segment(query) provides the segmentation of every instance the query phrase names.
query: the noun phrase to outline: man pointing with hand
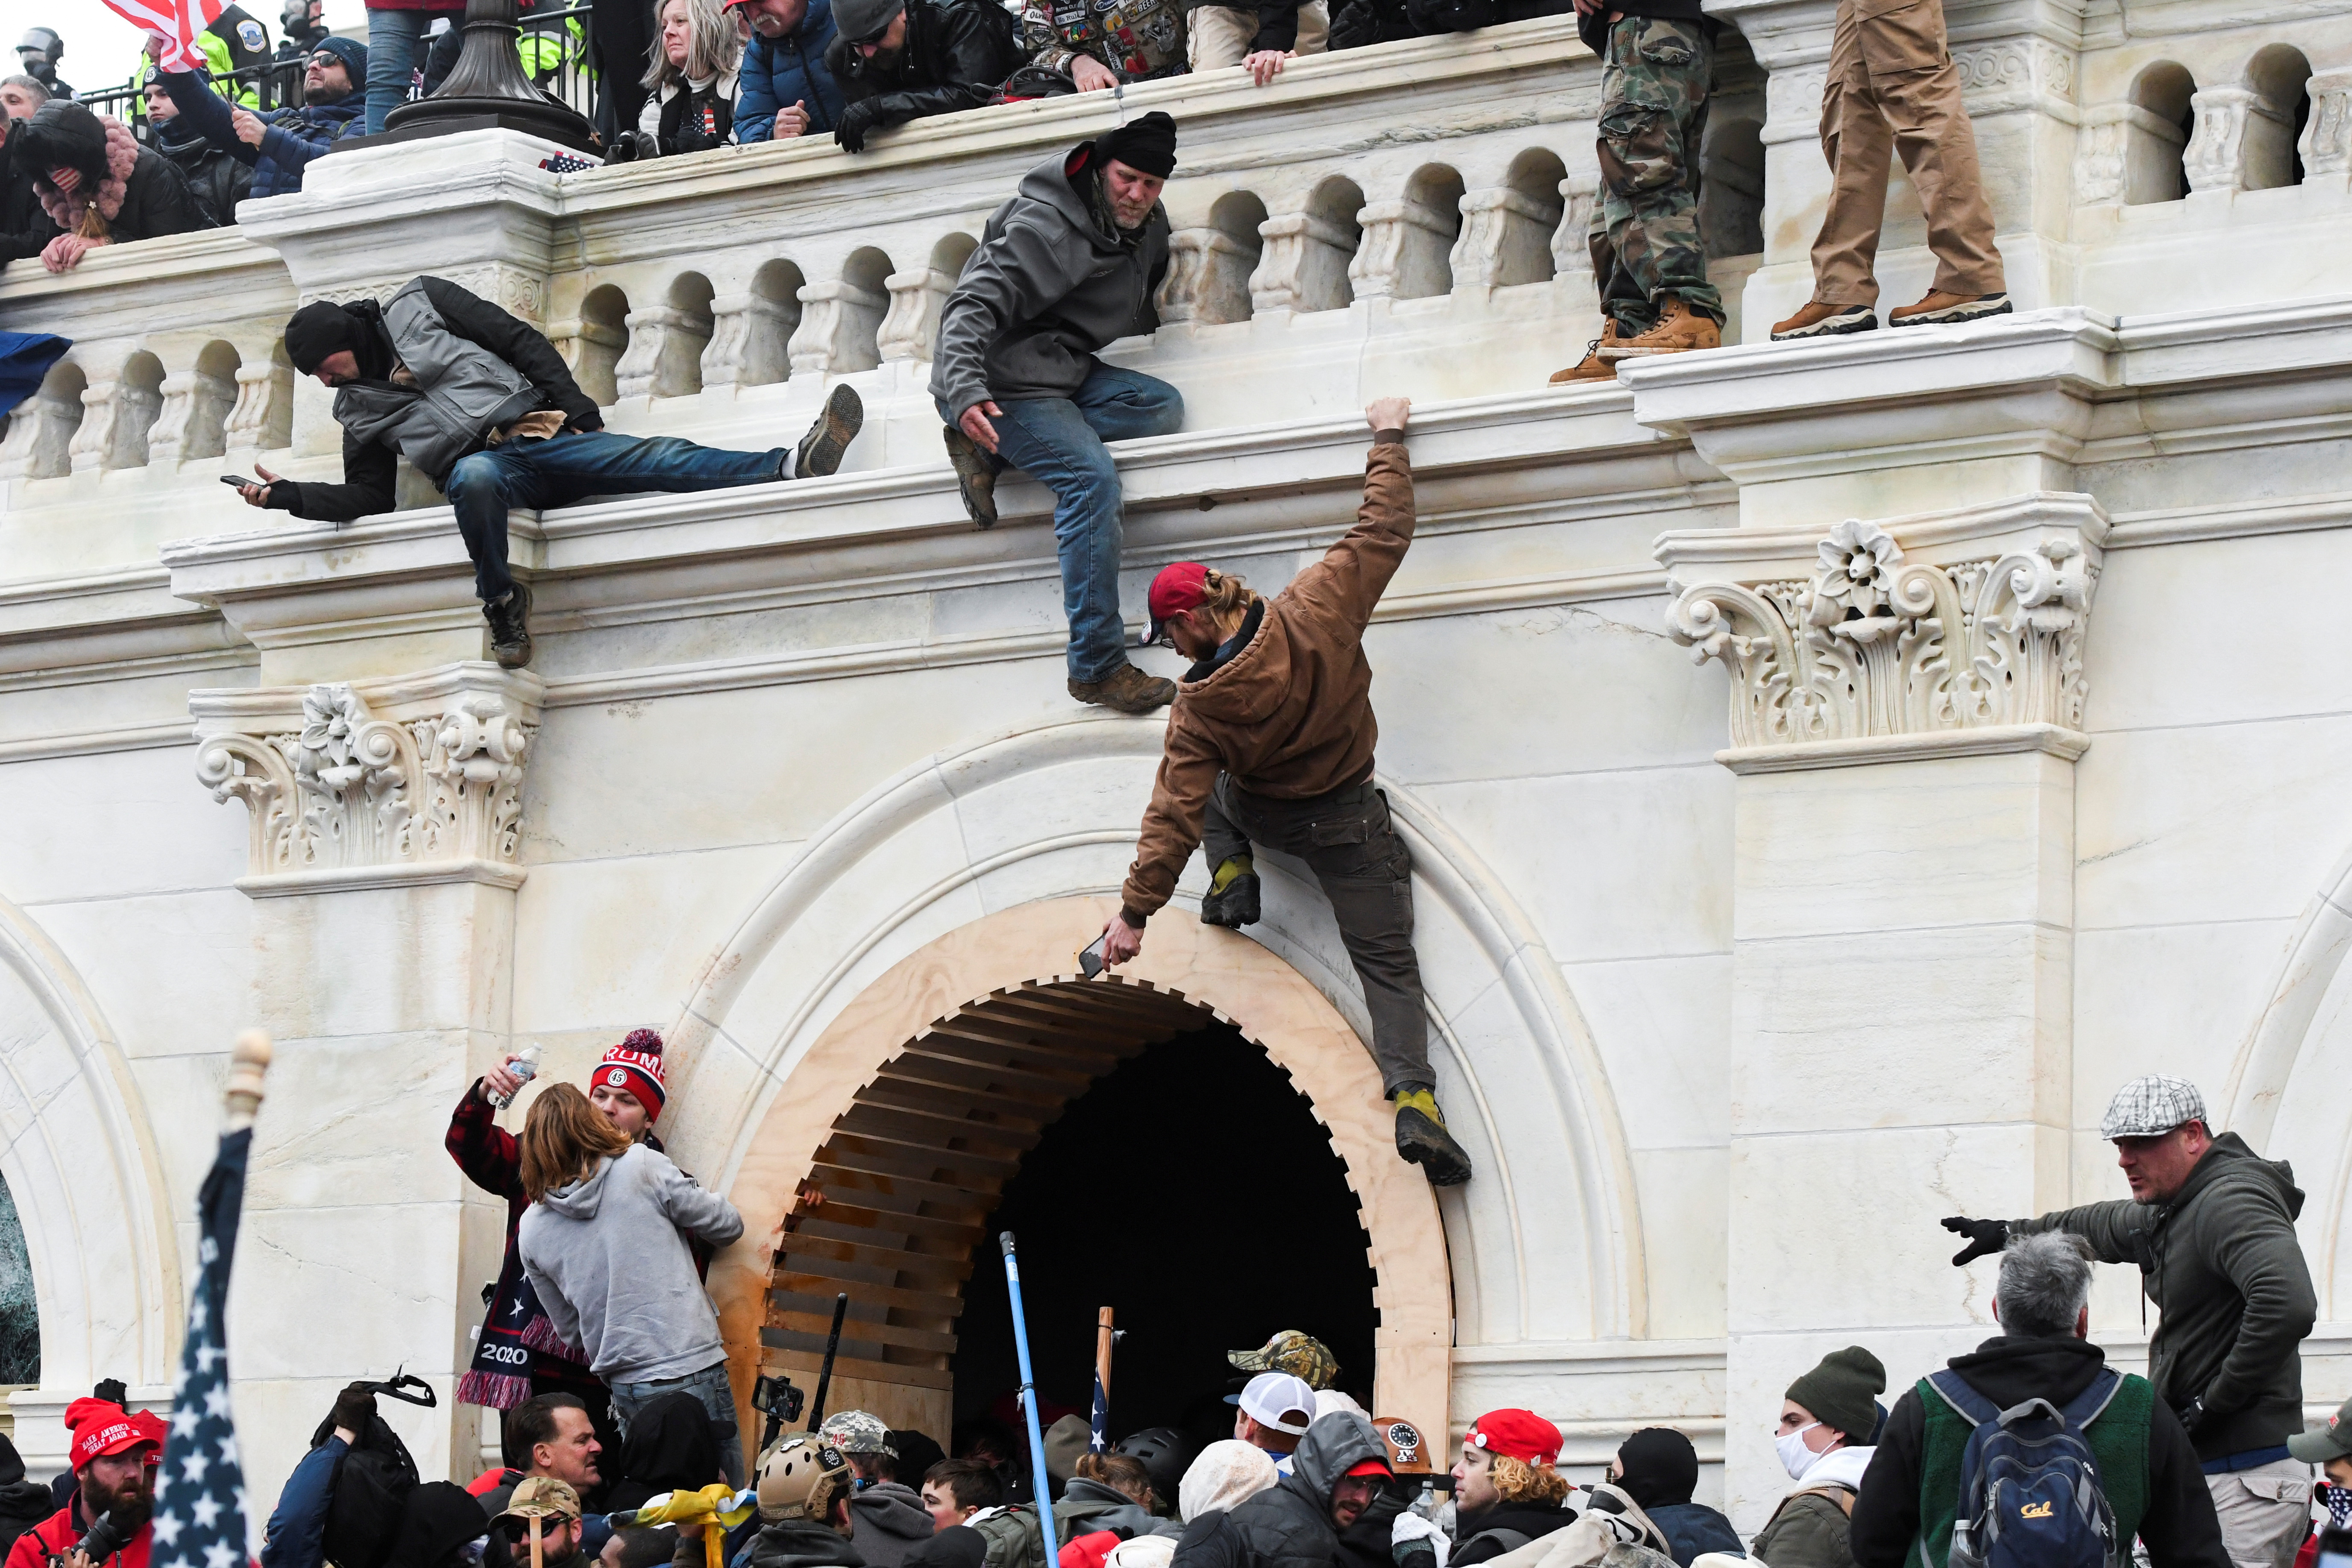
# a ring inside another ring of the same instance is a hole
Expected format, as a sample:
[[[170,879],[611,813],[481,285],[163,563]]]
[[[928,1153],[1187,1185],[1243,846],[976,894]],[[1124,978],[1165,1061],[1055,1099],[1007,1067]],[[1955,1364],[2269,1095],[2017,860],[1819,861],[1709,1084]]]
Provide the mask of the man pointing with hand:
[[[1397,1150],[1439,1186],[1465,1184],[1473,1174],[1468,1156],[1448,1132],[1433,1096],[1423,994],[1413,945],[1410,856],[1372,780],[1377,726],[1369,700],[1371,673],[1360,639],[1375,606],[1411,544],[1415,522],[1411,471],[1404,444],[1409,402],[1385,397],[1366,410],[1374,435],[1357,525],[1270,601],[1238,578],[1188,561],[1164,567],[1150,588],[1150,641],[1167,640],[1194,662],[1178,686],[1157,779],[1118,912],[1104,927],[1105,962],[1112,966],[1137,956],[1148,918],[1168,901],[1185,861],[1199,845],[1213,878],[1200,917],[1204,923],[1239,928],[1260,918],[1259,881],[1251,855],[1255,844],[1303,859],[1328,899],[1366,997],[1384,1091],[1394,1108]]]

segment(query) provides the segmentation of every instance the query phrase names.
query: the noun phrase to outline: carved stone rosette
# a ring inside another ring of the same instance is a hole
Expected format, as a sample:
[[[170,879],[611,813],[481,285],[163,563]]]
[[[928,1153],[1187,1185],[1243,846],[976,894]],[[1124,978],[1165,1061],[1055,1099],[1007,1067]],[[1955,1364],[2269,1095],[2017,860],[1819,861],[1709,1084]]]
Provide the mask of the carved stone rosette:
[[[387,717],[352,683],[319,683],[300,692],[299,727],[217,730],[201,741],[196,758],[196,775],[218,801],[240,800],[248,809],[250,879],[334,886],[450,878],[519,883],[523,774],[535,735],[535,696],[497,690],[498,677],[466,679],[478,667],[459,666],[460,676],[439,691],[393,693]]]
[[[1678,586],[1668,616],[1668,632],[1700,661],[1719,658],[1732,675],[1730,732],[1735,749],[2023,725],[2080,730],[2086,691],[2081,650],[2097,573],[2079,544],[2060,536],[1986,559],[1941,565],[1908,562],[1895,540],[1874,523],[1850,520],[1837,524],[1819,544],[1816,569],[1810,579]]]

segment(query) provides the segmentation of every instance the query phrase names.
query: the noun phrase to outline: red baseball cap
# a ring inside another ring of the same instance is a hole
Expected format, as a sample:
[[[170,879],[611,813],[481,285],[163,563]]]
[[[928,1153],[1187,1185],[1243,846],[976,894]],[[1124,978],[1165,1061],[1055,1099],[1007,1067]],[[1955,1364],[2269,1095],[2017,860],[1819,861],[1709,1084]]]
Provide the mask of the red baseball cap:
[[[1380,1458],[1367,1458],[1359,1461],[1343,1473],[1347,1477],[1374,1476],[1390,1477],[1392,1473],[1388,1464]]]
[[[1470,1445],[1529,1464],[1553,1464],[1561,1447],[1561,1436],[1557,1426],[1525,1409],[1504,1408],[1481,1415],[1473,1425],[1465,1441]]]
[[[1199,606],[1206,599],[1206,567],[1198,562],[1176,562],[1160,570],[1150,586],[1148,604],[1150,620],[1143,646],[1158,644],[1163,636],[1166,623]]]
[[[78,1472],[97,1458],[118,1454],[144,1446],[152,1447],[160,1458],[165,1433],[163,1423],[148,1412],[130,1414],[111,1402],[87,1397],[71,1402],[65,1415],[65,1424],[75,1436],[69,1451],[71,1469]]]

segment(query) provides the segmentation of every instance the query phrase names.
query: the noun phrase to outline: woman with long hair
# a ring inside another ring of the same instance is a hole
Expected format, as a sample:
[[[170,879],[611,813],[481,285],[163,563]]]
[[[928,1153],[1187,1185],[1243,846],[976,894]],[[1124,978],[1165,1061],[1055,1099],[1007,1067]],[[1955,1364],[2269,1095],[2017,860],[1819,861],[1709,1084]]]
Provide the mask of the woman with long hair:
[[[662,1394],[685,1393],[700,1399],[719,1434],[722,1467],[732,1484],[743,1483],[742,1450],[716,1315],[697,1270],[688,1238],[725,1247],[742,1235],[743,1218],[727,1200],[705,1190],[659,1152],[633,1140],[568,1082],[548,1087],[531,1106],[520,1142],[520,1179],[530,1204],[519,1228],[519,1248],[525,1273],[558,1334],[581,1351],[608,1389],[625,1436],[635,1413]]]
[[[639,157],[697,152],[726,144],[730,141],[742,44],[737,27],[719,0],[663,0],[657,15],[657,30],[643,82],[649,94],[638,119]]]

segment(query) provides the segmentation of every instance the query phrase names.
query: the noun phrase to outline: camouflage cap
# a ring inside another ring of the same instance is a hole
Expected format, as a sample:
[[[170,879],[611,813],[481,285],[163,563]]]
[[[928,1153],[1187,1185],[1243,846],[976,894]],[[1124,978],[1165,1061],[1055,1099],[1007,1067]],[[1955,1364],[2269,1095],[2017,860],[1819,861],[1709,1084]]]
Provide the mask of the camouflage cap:
[[[1321,1342],[1300,1331],[1280,1331],[1259,1350],[1228,1352],[1228,1361],[1235,1369],[1252,1373],[1280,1372],[1301,1378],[1313,1390],[1331,1388],[1340,1370],[1331,1352]]]
[[[550,1477],[526,1476],[517,1483],[499,1520],[552,1519],[577,1521],[582,1516],[582,1506],[575,1489],[563,1480]]]
[[[822,1439],[845,1454],[884,1454],[895,1458],[898,1456],[886,1425],[878,1416],[862,1410],[852,1409],[837,1412],[825,1417],[819,1430]]]

